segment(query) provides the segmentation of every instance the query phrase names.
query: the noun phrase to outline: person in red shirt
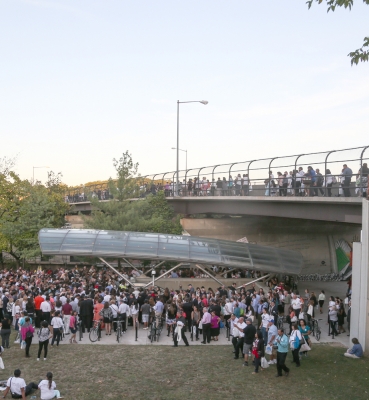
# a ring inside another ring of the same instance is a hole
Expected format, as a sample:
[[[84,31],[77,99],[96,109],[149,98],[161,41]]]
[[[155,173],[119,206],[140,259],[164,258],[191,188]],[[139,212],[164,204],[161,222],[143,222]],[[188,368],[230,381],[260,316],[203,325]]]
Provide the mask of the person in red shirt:
[[[42,313],[40,308],[41,304],[44,300],[44,298],[39,294],[35,297],[34,301],[36,317],[35,320],[35,326],[38,328],[40,328],[40,324],[42,319]]]
[[[68,298],[66,303],[62,306],[63,317],[64,325],[65,335],[69,335],[70,324],[70,320],[72,313],[72,306],[68,303],[70,303],[70,299]]]

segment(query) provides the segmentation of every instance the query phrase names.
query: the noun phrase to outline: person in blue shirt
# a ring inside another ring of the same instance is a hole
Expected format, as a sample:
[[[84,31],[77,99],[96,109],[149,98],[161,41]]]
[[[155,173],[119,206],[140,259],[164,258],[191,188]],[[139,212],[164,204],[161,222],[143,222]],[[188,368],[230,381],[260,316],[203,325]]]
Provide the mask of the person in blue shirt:
[[[351,169],[346,164],[343,165],[342,174],[344,178],[343,185],[342,184],[343,188],[344,196],[347,197],[351,197],[350,186],[351,181],[353,173]]]
[[[355,345],[350,349],[349,348],[345,354],[344,352],[344,356],[351,358],[356,358],[354,359],[361,358],[363,355],[363,351],[362,347],[357,338],[353,338],[351,342]]]
[[[309,195],[312,196],[318,196],[318,190],[316,186],[316,173],[314,169],[310,166],[308,166],[308,170],[307,174],[311,179],[310,191]]]
[[[277,353],[277,373],[276,377],[278,377],[282,376],[282,370],[286,371],[285,372],[285,375],[288,376],[290,371],[288,367],[286,367],[285,362],[288,352],[289,345],[289,341],[288,337],[284,333],[284,329],[282,328],[283,329],[278,329],[278,335],[274,343],[278,346]]]

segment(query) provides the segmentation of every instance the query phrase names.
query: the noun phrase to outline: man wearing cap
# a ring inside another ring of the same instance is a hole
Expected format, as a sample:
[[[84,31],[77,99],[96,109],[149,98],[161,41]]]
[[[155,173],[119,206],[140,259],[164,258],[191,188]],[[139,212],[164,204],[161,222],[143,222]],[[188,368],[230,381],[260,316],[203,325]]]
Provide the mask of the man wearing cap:
[[[204,313],[202,318],[201,320],[203,332],[203,340],[201,343],[203,344],[210,343],[211,337],[211,333],[210,329],[211,325],[211,315],[208,311],[208,308],[206,307],[203,308]]]
[[[238,359],[239,357],[239,352],[240,348],[242,352],[242,350],[244,345],[244,329],[245,329],[247,325],[244,321],[244,317],[240,317],[237,322],[233,322],[234,330],[234,335],[238,333],[237,340],[235,347],[235,354],[234,359]]]
[[[268,337],[267,344],[271,346],[273,350],[272,349],[272,353],[270,357],[270,362],[269,360],[268,364],[275,364],[277,363],[276,356],[277,358],[277,353],[275,349],[274,350],[273,345],[278,335],[278,330],[275,324],[273,319],[270,319],[268,325]]]
[[[248,362],[249,352],[251,352],[252,346],[255,339],[256,329],[254,325],[252,323],[252,319],[247,317],[246,322],[246,326],[243,331],[244,335],[244,346],[243,344],[244,361],[243,366],[248,366]]]

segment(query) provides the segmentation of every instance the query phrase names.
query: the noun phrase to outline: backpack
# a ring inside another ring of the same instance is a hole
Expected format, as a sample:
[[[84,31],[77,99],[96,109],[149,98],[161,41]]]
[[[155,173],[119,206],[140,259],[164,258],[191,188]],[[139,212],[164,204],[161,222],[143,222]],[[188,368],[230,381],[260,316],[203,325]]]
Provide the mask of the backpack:
[[[14,303],[12,303],[8,302],[7,307],[7,311],[8,313],[12,313],[12,308]]]
[[[335,184],[337,183],[337,180],[335,176],[333,176],[332,179],[332,183]]]

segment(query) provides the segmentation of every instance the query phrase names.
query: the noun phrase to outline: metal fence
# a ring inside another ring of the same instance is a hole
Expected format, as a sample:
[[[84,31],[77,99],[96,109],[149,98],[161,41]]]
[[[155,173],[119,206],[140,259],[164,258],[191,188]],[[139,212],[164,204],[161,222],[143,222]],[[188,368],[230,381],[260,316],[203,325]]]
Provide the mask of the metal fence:
[[[366,162],[369,158],[368,146],[358,147],[320,152],[275,157],[206,166],[179,171],[178,181],[179,190],[177,194],[177,180],[176,171],[167,172],[136,177],[137,189],[133,197],[143,197],[147,194],[163,190],[167,196],[218,196],[222,195],[231,196],[241,195],[248,196],[285,196],[289,195],[300,196],[331,196],[334,185],[338,196],[345,196],[352,195],[353,189],[358,196],[366,196],[368,181],[368,171]],[[92,197],[96,197],[100,200],[108,200],[112,197],[107,182],[102,184],[85,186],[69,189],[66,195],[66,201],[73,202],[87,201]],[[320,174],[314,178],[306,167],[311,167],[315,171],[320,170]],[[352,171],[352,175],[343,173],[343,163],[347,165]],[[303,174],[298,173],[301,167]]]

